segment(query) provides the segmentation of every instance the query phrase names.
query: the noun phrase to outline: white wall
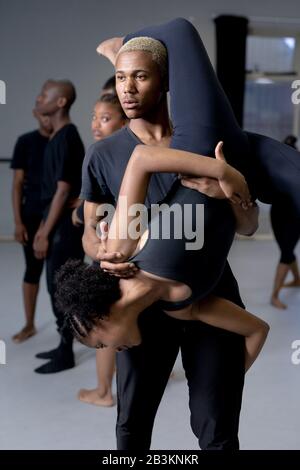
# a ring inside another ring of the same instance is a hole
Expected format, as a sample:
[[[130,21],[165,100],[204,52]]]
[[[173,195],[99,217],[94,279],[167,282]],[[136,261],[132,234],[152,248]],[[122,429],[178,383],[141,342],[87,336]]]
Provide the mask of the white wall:
[[[258,17],[277,17],[300,18],[300,4],[294,0],[277,1],[245,0],[183,0],[121,0],[34,0],[0,0],[0,80],[4,80],[7,86],[7,98],[5,106],[0,104],[0,157],[10,157],[17,136],[34,128],[35,124],[31,112],[35,98],[43,82],[50,77],[71,79],[77,87],[78,98],[73,108],[72,116],[87,146],[91,141],[89,125],[91,108],[103,82],[113,71],[111,65],[95,53],[95,47],[102,40],[113,35],[121,35],[152,23],[160,23],[181,15],[191,20],[200,32],[212,60],[214,60],[214,25],[212,21],[213,15],[224,14],[233,14]],[[3,170],[0,164],[0,189],[2,186]],[[6,226],[11,226],[11,221],[8,217]],[[7,196],[7,208],[10,203]]]
[[[100,41],[110,36],[124,34],[148,24],[164,22],[177,16],[183,16],[191,19],[200,31],[211,58],[214,59],[214,31],[212,16],[216,14],[228,13],[248,16],[285,17],[295,18],[300,17],[300,5],[294,0],[279,1],[256,0],[250,1],[228,0],[184,0],[130,0],[126,2],[122,0],[50,0],[0,0],[0,78],[7,83],[7,105],[0,105],[0,157],[10,156],[16,136],[33,128],[36,124],[30,116],[35,97],[43,81],[49,77],[66,77],[74,81],[78,91],[78,99],[73,109],[73,120],[78,125],[86,145],[90,142],[89,120],[92,104],[103,82],[112,72],[112,68],[106,60],[97,56],[94,49]]]

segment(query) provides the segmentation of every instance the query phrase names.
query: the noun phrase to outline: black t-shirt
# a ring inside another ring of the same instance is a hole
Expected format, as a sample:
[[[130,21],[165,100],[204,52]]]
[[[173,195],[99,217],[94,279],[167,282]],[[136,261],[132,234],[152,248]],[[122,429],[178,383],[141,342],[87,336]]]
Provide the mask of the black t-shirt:
[[[119,192],[123,176],[125,172],[127,164],[136,145],[143,143],[138,138],[127,126],[110,136],[90,146],[84,160],[82,178],[82,187],[80,197],[85,200],[98,203],[105,202],[115,203],[118,197]],[[145,202],[147,206],[157,203],[163,199],[170,189],[176,178],[176,175],[168,173],[156,173],[151,176],[147,197]]]
[[[82,165],[84,157],[84,147],[76,127],[74,124],[67,124],[57,132],[49,142],[45,150],[43,178],[42,183],[42,200],[44,208],[44,213],[47,214],[49,207],[57,189],[57,182],[62,181],[69,183],[71,187],[69,198],[75,198],[79,196],[81,185],[81,177]]]
[[[41,190],[41,185],[43,170],[44,152],[49,139],[41,134],[38,130],[34,130],[19,137],[16,143],[10,168],[17,170],[20,169],[24,170],[25,178],[24,180],[22,206],[23,204],[23,210],[32,215],[42,215]]]

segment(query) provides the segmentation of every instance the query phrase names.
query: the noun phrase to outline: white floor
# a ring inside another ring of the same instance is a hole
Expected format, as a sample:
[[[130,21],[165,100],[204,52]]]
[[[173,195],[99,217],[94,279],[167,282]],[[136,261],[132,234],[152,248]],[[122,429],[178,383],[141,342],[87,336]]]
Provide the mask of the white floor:
[[[43,281],[39,299],[37,315],[38,335],[21,345],[14,345],[9,338],[22,326],[22,304],[20,290],[23,261],[19,247],[13,243],[0,243],[0,280],[1,289],[0,338],[6,342],[7,365],[0,365],[0,449],[115,449],[115,431],[116,407],[107,409],[95,407],[78,402],[76,396],[78,388],[95,386],[94,352],[76,344],[77,368],[65,372],[48,376],[40,376],[32,370],[43,362],[33,357],[35,353],[53,347],[58,341],[47,295]],[[231,265],[239,281],[243,298],[249,310],[265,319],[271,326],[268,342],[253,369],[247,374],[240,425],[240,440],[242,449],[300,449],[299,427],[300,415],[299,399],[300,381],[300,366],[291,364],[292,342],[300,338],[300,289],[284,289],[281,298],[289,304],[288,310],[283,312],[272,308],[268,303],[278,252],[273,241],[239,241],[235,242],[231,255]],[[175,378],[170,381],[158,413],[153,434],[152,449],[198,449],[196,439],[190,430],[187,389],[179,358],[175,368]]]

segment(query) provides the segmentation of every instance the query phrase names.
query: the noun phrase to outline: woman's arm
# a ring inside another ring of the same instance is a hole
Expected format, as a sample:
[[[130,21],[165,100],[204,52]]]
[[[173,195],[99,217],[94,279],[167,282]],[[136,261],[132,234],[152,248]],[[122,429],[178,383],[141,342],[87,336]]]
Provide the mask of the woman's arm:
[[[109,251],[116,251],[121,253],[126,260],[133,252],[139,240],[130,237],[130,225],[137,215],[129,215],[128,210],[133,204],[143,204],[145,200],[148,188],[150,178],[152,173],[156,172],[179,173],[197,176],[205,176],[217,179],[225,194],[233,203],[238,203],[242,202],[246,205],[250,203],[250,196],[246,182],[244,178],[240,173],[225,162],[222,152],[222,143],[219,143],[215,149],[216,155],[216,159],[210,158],[179,150],[141,145],[136,147],[129,161],[122,181],[115,213],[110,227],[107,244]]]
[[[259,209],[256,203],[253,203],[253,205],[250,209],[245,211],[240,205],[231,205],[235,216],[236,222],[236,233],[246,236],[252,236],[257,231],[258,227],[258,223]]]

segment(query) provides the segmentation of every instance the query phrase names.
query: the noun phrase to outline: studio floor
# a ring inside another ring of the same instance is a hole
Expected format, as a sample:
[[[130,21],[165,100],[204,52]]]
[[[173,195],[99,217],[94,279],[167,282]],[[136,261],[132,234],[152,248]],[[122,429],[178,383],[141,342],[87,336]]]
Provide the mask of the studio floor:
[[[89,388],[96,386],[95,353],[77,343],[75,347],[77,364],[76,368],[55,375],[41,376],[32,371],[43,362],[33,357],[36,353],[54,347],[58,342],[44,279],[42,281],[37,310],[37,320],[38,334],[23,344],[15,345],[10,338],[23,324],[21,289],[23,262],[21,250],[17,244],[2,242],[0,246],[1,263],[0,268],[1,301],[0,308],[0,338],[6,343],[6,365],[0,365],[0,449],[115,449],[115,431],[116,407],[102,408],[81,403],[76,398],[77,391],[82,387]],[[300,338],[300,289],[286,289],[282,291],[281,299],[289,305],[286,311],[276,310],[268,303],[278,254],[274,241],[236,240],[230,255],[231,266],[239,282],[242,297],[248,309],[268,322],[271,327],[269,336],[263,352],[246,377],[240,425],[240,449],[300,449],[299,427],[300,415],[299,399],[300,381],[300,366],[292,363],[292,342]],[[198,449],[197,440],[189,427],[188,392],[184,374],[179,357],[158,412],[153,433],[152,449]]]

